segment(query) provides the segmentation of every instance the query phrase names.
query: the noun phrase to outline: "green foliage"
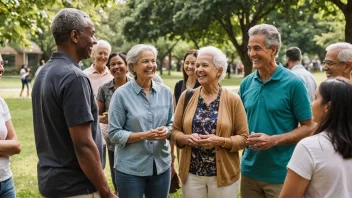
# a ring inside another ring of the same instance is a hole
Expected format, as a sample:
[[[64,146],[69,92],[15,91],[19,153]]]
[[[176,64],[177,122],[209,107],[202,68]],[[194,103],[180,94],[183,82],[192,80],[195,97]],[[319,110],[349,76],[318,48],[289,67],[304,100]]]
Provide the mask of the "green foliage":
[[[123,30],[125,36],[130,40],[142,40],[151,39],[155,40],[160,37],[167,37],[172,39],[178,36],[183,39],[193,42],[197,48],[199,44],[206,45],[213,45],[222,48],[227,48],[229,41],[237,51],[241,59],[245,66],[245,72],[247,76],[251,71],[252,65],[247,55],[247,47],[248,37],[247,33],[250,27],[258,23],[266,21],[268,14],[272,12],[282,13],[287,10],[298,4],[298,0],[287,1],[281,0],[267,0],[263,1],[251,0],[247,1],[237,0],[202,0],[198,1],[188,0],[174,0],[160,1],[156,0],[150,1],[137,0],[133,1],[128,1],[128,8],[125,12],[126,21]]]
[[[9,42],[19,43],[22,46],[30,46],[30,37],[35,37],[38,39],[45,39],[46,32],[48,32],[49,25],[54,14],[64,7],[72,7],[84,10],[90,15],[95,22],[100,20],[99,16],[93,8],[98,7],[103,7],[108,5],[108,0],[74,1],[69,1],[61,0],[57,1],[49,0],[0,0],[0,45],[4,45]],[[44,47],[50,49],[52,46],[48,44],[48,47]]]

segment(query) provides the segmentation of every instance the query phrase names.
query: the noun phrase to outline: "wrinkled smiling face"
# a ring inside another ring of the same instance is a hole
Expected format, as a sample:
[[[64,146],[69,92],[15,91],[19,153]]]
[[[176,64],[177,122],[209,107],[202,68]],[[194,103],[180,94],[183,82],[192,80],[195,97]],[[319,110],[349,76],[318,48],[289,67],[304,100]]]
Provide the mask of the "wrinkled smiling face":
[[[84,29],[83,31],[77,31],[78,33],[77,50],[77,54],[78,54],[80,59],[86,59],[91,57],[92,50],[93,46],[94,45],[98,42],[97,41],[94,35],[95,33],[94,25],[90,23],[88,23],[88,24]]]
[[[199,83],[203,86],[209,84],[214,83],[214,82],[218,83],[218,80],[222,72],[222,67],[218,68],[217,68],[213,62],[213,58],[214,58],[212,55],[204,54],[197,56],[196,67],[196,71],[195,69],[197,79]]]
[[[344,76],[345,70],[345,64],[341,64],[340,62],[341,62],[337,57],[340,50],[339,49],[336,49],[328,51],[325,57],[325,64],[323,65],[327,78],[333,78],[339,76]]]
[[[151,79],[150,80],[154,77],[157,66],[156,63],[156,58],[152,51],[148,50],[146,51],[144,51],[139,55],[137,63],[133,64],[132,65],[132,70],[136,73],[137,77],[137,79],[147,80]]]
[[[126,64],[125,63],[122,58],[118,55],[117,55],[113,57],[112,57],[110,61],[110,71],[112,75],[116,78],[121,78],[119,77],[126,78],[127,68]]]
[[[275,55],[273,49],[273,47],[267,48],[266,49],[265,40],[265,36],[260,34],[250,36],[247,48],[247,52],[249,57],[252,62],[255,69],[260,69],[267,66],[271,63],[275,61]]]
[[[109,50],[104,47],[98,47],[100,48],[96,49],[96,53],[94,59],[94,64],[97,65],[105,66],[107,64],[109,56]]]

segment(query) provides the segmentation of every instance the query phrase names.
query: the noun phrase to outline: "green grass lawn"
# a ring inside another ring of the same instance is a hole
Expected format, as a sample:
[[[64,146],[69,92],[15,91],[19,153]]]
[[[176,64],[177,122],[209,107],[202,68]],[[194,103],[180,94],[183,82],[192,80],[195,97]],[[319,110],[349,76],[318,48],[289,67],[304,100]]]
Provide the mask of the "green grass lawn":
[[[17,195],[17,197],[24,198],[40,197],[37,185],[36,167],[38,159],[36,154],[33,129],[31,99],[18,99],[19,91],[8,91],[5,89],[19,89],[21,85],[20,80],[16,78],[2,77],[0,84],[0,96],[4,98],[9,106],[14,126],[21,144],[22,149],[20,154],[16,155],[11,158],[11,168],[13,173]],[[160,76],[163,78],[165,84],[173,90],[176,82],[182,78],[182,73],[173,72],[171,76],[165,75]],[[232,76],[231,79],[225,79],[220,83],[223,85],[239,85],[243,77],[236,77]],[[315,73],[314,75],[319,83],[326,79],[325,74],[323,73]],[[104,170],[110,186],[112,187],[112,185],[109,167],[107,166]],[[182,196],[181,189],[175,194],[173,194],[169,197],[176,198],[181,198]]]

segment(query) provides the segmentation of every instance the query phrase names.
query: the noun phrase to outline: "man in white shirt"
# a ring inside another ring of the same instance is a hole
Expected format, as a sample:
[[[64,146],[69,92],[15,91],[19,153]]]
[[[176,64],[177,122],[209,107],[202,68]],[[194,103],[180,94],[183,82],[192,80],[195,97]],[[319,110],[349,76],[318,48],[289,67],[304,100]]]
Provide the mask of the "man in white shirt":
[[[315,77],[308,71],[305,68],[302,64],[302,59],[301,50],[297,47],[290,47],[286,52],[286,59],[288,67],[294,74],[302,79],[306,88],[308,92],[308,96],[311,103],[314,99],[315,92],[317,88]]]

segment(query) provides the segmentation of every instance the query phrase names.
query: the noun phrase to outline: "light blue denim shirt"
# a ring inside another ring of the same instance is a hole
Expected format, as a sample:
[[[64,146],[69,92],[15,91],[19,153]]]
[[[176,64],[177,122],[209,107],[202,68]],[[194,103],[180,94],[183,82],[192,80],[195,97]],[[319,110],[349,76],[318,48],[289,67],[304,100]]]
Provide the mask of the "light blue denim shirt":
[[[149,176],[153,175],[153,160],[155,162],[158,175],[164,172],[170,167],[171,163],[170,149],[168,140],[143,140],[132,143],[126,143],[131,133],[140,132],[144,132],[158,127],[165,126],[171,129],[173,122],[173,108],[172,93],[170,89],[164,85],[158,82],[152,81],[152,88],[150,94],[150,100],[147,99],[144,89],[137,84],[135,80],[132,80],[116,90],[112,97],[109,110],[109,137],[112,142],[116,144],[115,151],[115,157],[114,168],[122,173],[138,176]]]

